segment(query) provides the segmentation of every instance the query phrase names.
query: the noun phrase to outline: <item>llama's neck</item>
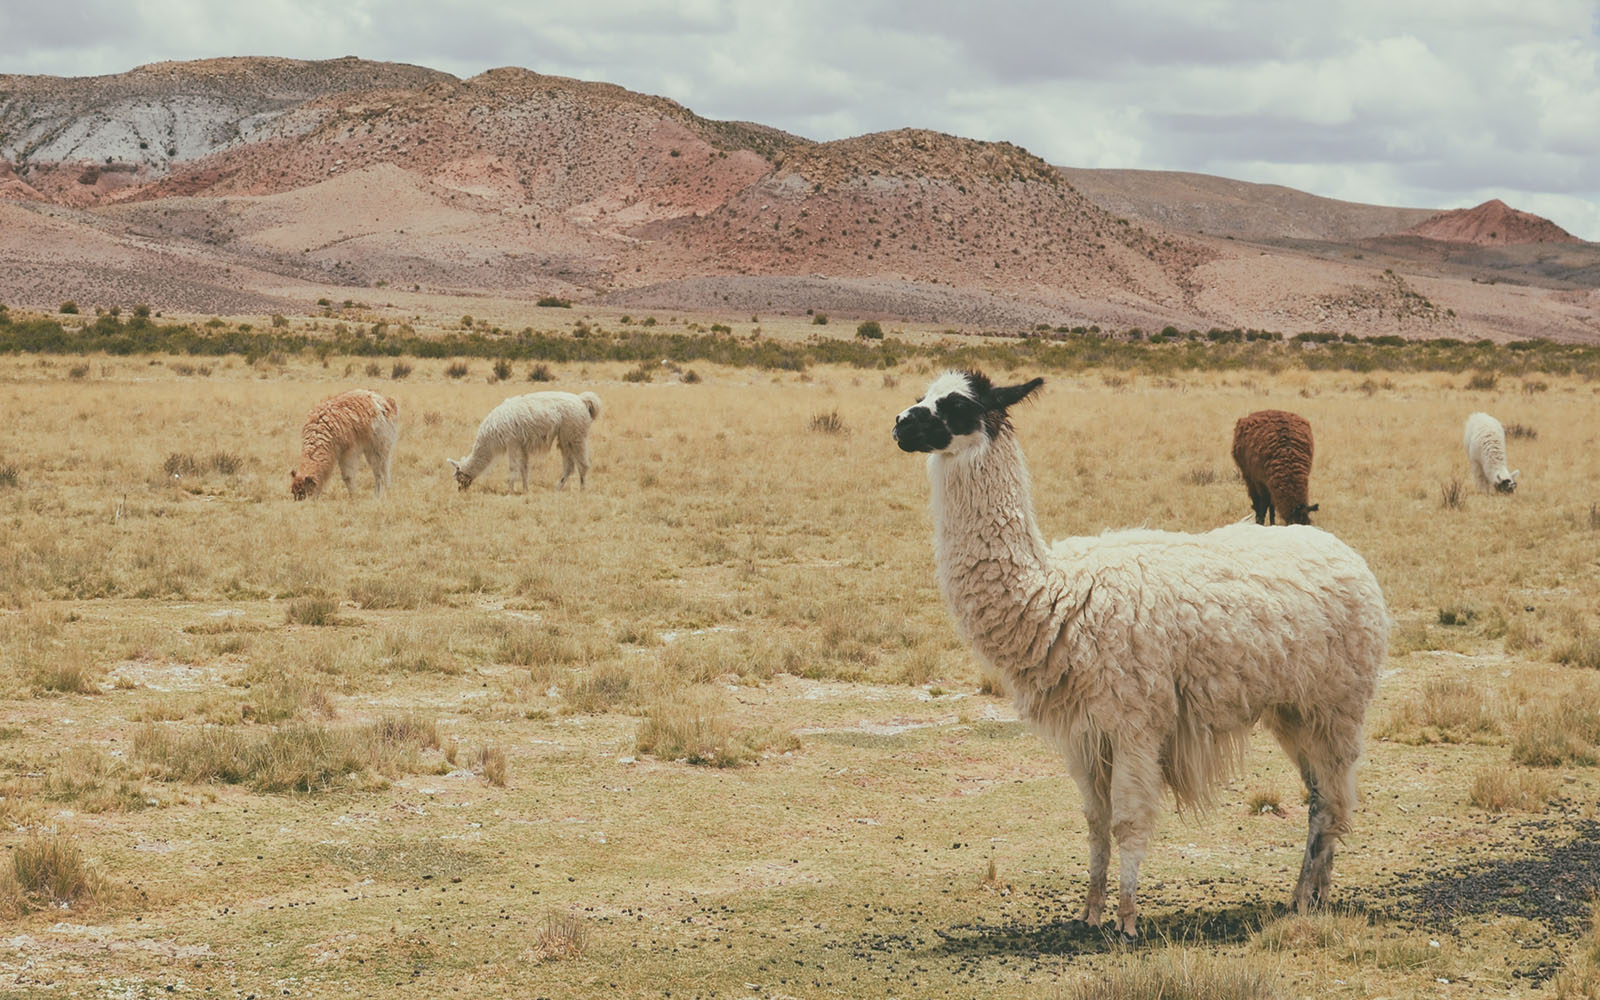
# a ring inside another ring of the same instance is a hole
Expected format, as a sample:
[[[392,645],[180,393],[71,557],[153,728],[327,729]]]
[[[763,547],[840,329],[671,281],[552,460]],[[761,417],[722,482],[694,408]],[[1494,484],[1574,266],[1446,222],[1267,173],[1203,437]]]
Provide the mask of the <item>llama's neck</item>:
[[[1030,478],[1015,434],[1004,428],[988,445],[956,456],[931,455],[928,463],[935,528],[935,553],[939,586],[954,615],[959,630],[981,656],[1002,672],[1012,676],[1040,665],[1070,608],[1064,576],[1052,567],[1051,555],[1036,525],[1031,503]]]
[[[460,460],[459,465],[460,471],[475,479],[487,468],[503,448],[497,447],[487,439],[487,435],[480,435],[475,439],[472,453]]]

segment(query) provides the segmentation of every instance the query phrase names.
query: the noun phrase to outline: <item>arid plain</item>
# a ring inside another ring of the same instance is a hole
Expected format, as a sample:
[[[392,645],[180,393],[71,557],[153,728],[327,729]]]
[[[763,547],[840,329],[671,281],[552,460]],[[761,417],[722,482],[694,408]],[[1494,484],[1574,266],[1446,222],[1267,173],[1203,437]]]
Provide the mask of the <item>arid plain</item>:
[[[1227,450],[1234,419],[1265,406],[1299,411],[1316,427],[1316,521],[1366,555],[1398,623],[1368,728],[1362,808],[1336,862],[1334,911],[1305,919],[1283,911],[1304,838],[1305,805],[1294,769],[1262,735],[1211,813],[1165,817],[1142,882],[1146,941],[1128,950],[1074,924],[1085,886],[1085,826],[1064,767],[989,687],[953,631],[935,585],[923,461],[895,449],[887,430],[937,368],[910,345],[887,368],[811,365],[800,371],[694,364],[550,363],[536,383],[523,362],[497,383],[486,360],[392,358],[11,355],[0,360],[0,523],[4,523],[0,759],[3,765],[0,996],[863,996],[1589,996],[1600,982],[1589,900],[1600,865],[1596,820],[1600,646],[1593,587],[1600,522],[1593,482],[1595,384],[1577,376],[1280,370],[1155,373],[1135,367],[994,370],[1050,382],[1016,417],[1048,538],[1125,526],[1201,531],[1250,514]],[[503,461],[460,493],[443,459],[466,453],[478,419],[507,394],[548,388],[600,393],[588,490],[553,491],[560,459],[540,460],[527,496],[507,492]],[[394,395],[403,424],[390,496],[291,502],[286,482],[304,412],[323,395],[355,385]],[[1459,435],[1464,416],[1483,408],[1506,422],[1523,486],[1511,497],[1472,494]]]

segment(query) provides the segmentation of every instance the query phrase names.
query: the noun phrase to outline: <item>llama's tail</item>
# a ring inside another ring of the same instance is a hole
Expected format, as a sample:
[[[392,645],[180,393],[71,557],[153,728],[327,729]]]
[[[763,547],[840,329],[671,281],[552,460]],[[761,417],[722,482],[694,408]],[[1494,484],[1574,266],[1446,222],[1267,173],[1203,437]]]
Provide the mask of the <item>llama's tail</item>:
[[[591,391],[587,391],[579,395],[580,400],[584,403],[589,413],[592,420],[598,419],[602,411],[602,406],[601,401],[597,394]]]

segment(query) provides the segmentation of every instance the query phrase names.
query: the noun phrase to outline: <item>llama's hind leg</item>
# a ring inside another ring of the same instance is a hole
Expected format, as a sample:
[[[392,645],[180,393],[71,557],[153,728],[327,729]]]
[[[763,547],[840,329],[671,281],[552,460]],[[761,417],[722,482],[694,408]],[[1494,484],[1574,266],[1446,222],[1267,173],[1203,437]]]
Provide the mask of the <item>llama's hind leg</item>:
[[[1069,768],[1080,790],[1089,836],[1089,885],[1085,904],[1080,919],[1090,927],[1098,927],[1103,917],[1109,863],[1111,815],[1110,800],[1111,767],[1108,747],[1095,747],[1091,744],[1079,759],[1069,759]]]
[[[1355,773],[1360,744],[1359,725],[1334,724],[1322,729],[1304,721],[1297,711],[1288,708],[1269,715],[1268,724],[1299,768],[1308,793],[1308,833],[1302,867],[1290,902],[1302,914],[1327,903],[1331,882],[1332,864],[1337,840],[1348,830],[1350,817],[1357,800]]]
[[[381,499],[388,487],[390,471],[390,461],[392,457],[392,449],[386,453],[376,444],[368,447],[365,452],[365,456],[374,478],[374,499]]]
[[[1138,910],[1136,895],[1139,869],[1146,855],[1163,793],[1158,748],[1129,744],[1124,741],[1114,745],[1110,776],[1111,832],[1117,842],[1120,866],[1119,896],[1117,926],[1124,939],[1130,941],[1136,939]]]

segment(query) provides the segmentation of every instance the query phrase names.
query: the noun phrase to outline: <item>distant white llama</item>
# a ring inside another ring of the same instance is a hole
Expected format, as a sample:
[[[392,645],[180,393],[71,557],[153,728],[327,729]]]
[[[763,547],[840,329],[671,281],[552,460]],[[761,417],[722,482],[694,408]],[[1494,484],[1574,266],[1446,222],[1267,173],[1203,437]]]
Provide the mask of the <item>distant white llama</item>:
[[[1517,487],[1520,470],[1507,471],[1505,433],[1500,421],[1486,413],[1476,411],[1465,420],[1464,441],[1471,470],[1481,492],[1513,493]]]
[[[398,408],[394,399],[369,390],[357,389],[340,393],[322,400],[310,412],[302,428],[302,455],[296,466],[291,469],[291,494],[296,501],[316,496],[327,486],[336,465],[339,469],[349,496],[353,497],[359,458],[365,457],[375,479],[374,496],[381,498],[389,485],[393,454],[399,433]]]
[[[529,457],[547,451],[553,443],[558,446],[563,459],[563,470],[557,488],[561,490],[574,470],[578,472],[581,489],[585,486],[589,463],[588,435],[593,422],[599,418],[602,408],[600,398],[593,392],[577,393],[546,391],[510,397],[494,408],[479,424],[471,453],[459,460],[445,459],[453,468],[460,489],[465,490],[500,453],[506,453],[508,465],[508,489],[514,490],[519,477],[524,493],[528,488]]]
[[[1361,557],[1327,532],[1306,525],[1271,528],[1239,523],[1198,535],[1136,529],[1062,540],[1049,548],[1035,523],[1028,470],[1006,411],[1044,381],[997,388],[978,372],[948,372],[934,381],[922,400],[898,415],[893,433],[902,450],[928,453],[937,579],[961,633],[1010,693],[1022,718],[1063,755],[1081,791],[1089,830],[1089,891],[1082,919],[1098,925],[1104,908],[1111,838],[1116,837],[1122,863],[1116,927],[1130,939],[1136,934],[1136,883],[1166,787],[1181,807],[1202,807],[1237,762],[1253,724],[1260,718],[1296,764],[1309,791],[1308,840],[1292,901],[1301,911],[1323,903],[1329,890],[1335,840],[1346,832],[1357,797],[1355,778],[1363,721],[1386,650],[1390,621],[1378,583]]]

